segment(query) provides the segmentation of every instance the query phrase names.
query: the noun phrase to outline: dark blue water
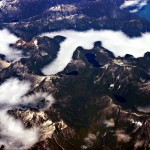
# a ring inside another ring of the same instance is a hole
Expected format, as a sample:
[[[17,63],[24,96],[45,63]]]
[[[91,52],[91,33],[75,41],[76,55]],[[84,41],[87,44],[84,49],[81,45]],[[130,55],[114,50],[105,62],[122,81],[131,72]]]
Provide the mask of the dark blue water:
[[[146,5],[143,9],[138,12],[138,15],[144,18],[149,21],[150,21],[150,2],[148,5],[147,3],[147,7]]]
[[[113,94],[115,95],[113,95],[116,100],[117,101],[121,103],[124,103],[128,101],[123,97],[119,95]]]
[[[68,75],[72,75],[77,76],[79,74],[78,71],[73,71],[65,74]]]
[[[95,67],[101,67],[101,66],[97,60],[96,61],[96,56],[95,55],[91,53],[86,53],[88,54],[85,54],[87,61],[93,65]]]

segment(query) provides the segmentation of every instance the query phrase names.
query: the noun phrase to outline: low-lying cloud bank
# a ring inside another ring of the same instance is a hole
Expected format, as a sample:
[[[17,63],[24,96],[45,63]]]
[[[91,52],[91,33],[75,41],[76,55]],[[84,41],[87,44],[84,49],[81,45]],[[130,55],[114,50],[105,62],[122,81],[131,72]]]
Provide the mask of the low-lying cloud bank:
[[[44,92],[39,92],[28,96],[24,96],[29,92],[31,86],[30,82],[26,81],[21,81],[15,78],[11,78],[6,81],[2,84],[0,86],[0,136],[0,146],[4,145],[6,149],[17,150],[27,149],[34,145],[34,144],[38,142],[39,138],[39,128],[35,127],[31,129],[25,129],[25,128],[21,121],[17,120],[11,116],[7,113],[8,110],[12,110],[17,107],[22,108],[19,106],[24,105],[29,109],[32,104],[32,108],[36,108],[41,104],[40,108],[42,109],[46,109],[50,107],[54,102],[54,98],[50,95],[49,94]],[[42,100],[42,102],[45,101],[45,105],[42,104],[44,103],[40,103],[38,102]]]
[[[134,56],[135,57],[140,57],[144,55],[147,51],[150,51],[150,43],[149,45],[150,39],[150,33],[146,33],[141,36],[142,37],[129,38],[127,35],[120,31],[102,30],[99,31],[91,30],[85,32],[81,32],[69,30],[64,30],[64,31],[49,33],[45,33],[40,36],[47,36],[52,38],[56,36],[56,35],[60,35],[66,37],[67,39],[63,42],[61,43],[61,47],[59,53],[58,51],[57,57],[52,63],[48,65],[42,70],[43,74],[48,75],[56,74],[57,73],[63,70],[72,59],[72,56],[74,52],[78,46],[81,46],[86,49],[91,49],[93,46],[94,42],[99,41],[101,41],[103,46],[104,47],[109,50],[113,52],[115,56],[123,56],[126,54],[130,54]]]
[[[16,42],[19,38],[13,34],[8,31],[7,29],[2,29],[4,30],[0,30],[0,54],[1,54],[5,55],[8,60],[12,60],[17,59],[22,57],[22,52],[15,49],[11,47],[10,48],[10,44],[12,44],[16,43]]]
[[[130,11],[131,13],[135,13],[139,11],[141,9],[148,4],[149,0],[125,0],[125,2],[119,7],[122,9],[132,9]]]

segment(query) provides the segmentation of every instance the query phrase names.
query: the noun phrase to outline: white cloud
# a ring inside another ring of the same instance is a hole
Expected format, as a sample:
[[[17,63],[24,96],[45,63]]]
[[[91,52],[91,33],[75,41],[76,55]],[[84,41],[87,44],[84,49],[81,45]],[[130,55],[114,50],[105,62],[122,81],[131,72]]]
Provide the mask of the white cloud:
[[[21,81],[16,78],[10,78],[0,85],[0,136],[0,146],[4,145],[7,150],[18,150],[27,149],[34,145],[34,144],[38,142],[39,138],[39,134],[40,128],[36,127],[32,127],[31,129],[26,129],[21,121],[17,120],[11,116],[7,113],[8,110],[12,110],[19,107],[24,106],[35,108],[37,108],[41,110],[45,110],[49,108],[55,101],[55,100],[52,95],[46,92],[37,92],[33,94],[25,96],[29,91],[31,87],[31,83],[27,81],[23,80]]]
[[[29,148],[38,141],[38,128],[26,129],[24,127],[21,121],[17,120],[11,116],[7,114],[7,111],[13,109],[13,106],[16,105],[21,104],[23,100],[22,101],[22,96],[24,96],[30,89],[30,83],[26,81],[21,81],[15,78],[10,78],[12,79],[9,79],[2,84],[0,86],[0,104],[1,108],[0,115],[0,145],[5,145],[6,149],[11,150],[15,149],[16,150],[20,149],[20,150]]]
[[[2,29],[4,30],[0,30],[0,54],[1,54],[5,55],[8,60],[12,60],[17,59],[22,57],[22,52],[15,49],[9,46],[10,44],[14,44],[19,38],[13,34],[8,31],[7,29]]]
[[[115,56],[123,56],[126,54],[130,54],[134,56],[135,57],[140,57],[144,55],[147,51],[150,51],[150,43],[149,45],[150,37],[150,33],[146,33],[141,36],[142,37],[129,38],[127,35],[120,31],[102,30],[98,31],[90,30],[85,32],[81,32],[69,30],[64,30],[64,31],[49,33],[45,33],[40,36],[47,36],[52,38],[57,35],[59,35],[63,36],[67,38],[64,42],[61,43],[61,47],[59,53],[58,51],[57,57],[52,63],[44,67],[42,71],[45,75],[50,75],[55,74],[63,70],[72,59],[72,56],[77,47],[80,46],[84,47],[86,49],[90,49],[93,47],[93,43],[97,41],[101,41],[103,46],[104,47],[109,50],[113,52]]]
[[[5,145],[5,148],[8,150],[16,150],[20,149],[20,150],[24,149],[28,149],[29,148],[38,141],[38,130],[37,128],[29,129],[25,129],[21,121],[15,119],[7,114],[7,110],[2,110],[4,111],[0,111],[0,145]]]
[[[9,79],[1,85],[0,86],[0,104],[16,105],[17,104],[21,102],[21,97],[27,93],[30,89],[30,83],[26,81],[21,81],[15,78],[10,78],[12,79]]]
[[[145,6],[147,5],[149,0],[125,0],[125,1],[120,7],[120,9],[124,9],[129,8],[130,12],[132,13],[136,13],[137,12]]]
[[[129,1],[125,1],[123,5],[121,5],[121,8],[124,8],[134,6],[139,4],[139,0],[127,0]]]

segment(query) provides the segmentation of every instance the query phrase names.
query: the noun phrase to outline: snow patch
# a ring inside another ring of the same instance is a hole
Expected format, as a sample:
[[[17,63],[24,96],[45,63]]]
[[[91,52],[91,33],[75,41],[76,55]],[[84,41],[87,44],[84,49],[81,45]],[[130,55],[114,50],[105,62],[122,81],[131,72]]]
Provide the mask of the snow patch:
[[[38,50],[39,47],[38,44],[38,40],[36,40],[38,39],[34,40],[34,44]]]

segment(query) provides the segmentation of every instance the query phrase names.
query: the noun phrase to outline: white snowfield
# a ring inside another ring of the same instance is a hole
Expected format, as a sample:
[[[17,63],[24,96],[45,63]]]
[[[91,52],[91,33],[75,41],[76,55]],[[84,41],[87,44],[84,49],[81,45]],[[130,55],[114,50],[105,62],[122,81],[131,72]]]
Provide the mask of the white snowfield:
[[[48,33],[45,33],[39,36],[47,36],[52,38],[58,35],[60,35],[66,37],[66,40],[61,43],[60,51],[58,52],[57,57],[54,61],[46,66],[42,71],[45,75],[52,75],[64,70],[68,63],[72,60],[72,56],[77,47],[81,46],[86,49],[92,49],[94,42],[98,41],[102,41],[102,46],[107,49],[114,53],[115,56],[125,56],[126,54],[130,54],[134,56],[135,57],[142,57],[146,52],[150,51],[150,33],[146,33],[144,34],[140,37],[131,38],[127,36],[127,35],[120,31],[104,30],[97,31],[93,30],[90,30],[85,32],[81,32],[70,30],[64,30],[64,31]]]

